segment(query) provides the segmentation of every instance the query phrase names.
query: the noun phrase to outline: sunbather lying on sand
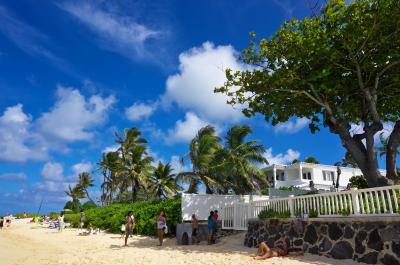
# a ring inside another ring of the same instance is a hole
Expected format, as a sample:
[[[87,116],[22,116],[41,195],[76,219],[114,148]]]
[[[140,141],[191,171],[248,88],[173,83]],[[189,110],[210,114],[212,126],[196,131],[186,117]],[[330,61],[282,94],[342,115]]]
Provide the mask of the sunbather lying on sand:
[[[92,234],[93,228],[92,224],[89,224],[87,230],[87,231],[80,233],[78,234],[81,236],[88,236]]]
[[[274,257],[292,256],[296,256],[303,255],[303,253],[301,252],[295,252],[289,253],[288,251],[288,247],[285,241],[281,239],[278,240],[274,242],[274,246],[273,248],[269,248],[267,244],[265,242],[261,242],[258,249],[257,253],[254,259],[259,260],[263,260]]]

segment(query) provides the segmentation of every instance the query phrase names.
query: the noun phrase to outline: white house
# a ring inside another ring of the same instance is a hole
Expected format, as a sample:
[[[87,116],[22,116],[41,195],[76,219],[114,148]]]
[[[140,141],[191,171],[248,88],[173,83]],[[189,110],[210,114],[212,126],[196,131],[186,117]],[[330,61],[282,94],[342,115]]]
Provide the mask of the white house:
[[[330,190],[334,179],[336,184],[337,176],[337,167],[329,165],[315,164],[300,162],[298,162],[291,165],[280,165],[274,164],[269,166],[264,169],[267,173],[268,179],[274,188],[294,186],[305,189],[310,189],[310,181],[312,181],[316,189],[321,190]],[[351,177],[355,176],[362,175],[361,169],[356,168],[340,167],[339,190],[345,189]],[[380,170],[383,175],[385,175],[387,171]]]

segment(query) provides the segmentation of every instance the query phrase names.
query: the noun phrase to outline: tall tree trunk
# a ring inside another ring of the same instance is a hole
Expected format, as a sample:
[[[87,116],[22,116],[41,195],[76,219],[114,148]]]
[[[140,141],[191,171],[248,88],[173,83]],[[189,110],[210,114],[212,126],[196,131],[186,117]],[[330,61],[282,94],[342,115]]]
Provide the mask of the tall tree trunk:
[[[368,183],[369,187],[383,186],[388,184],[387,179],[380,174],[376,157],[374,143],[374,134],[382,129],[382,124],[377,124],[365,125],[364,129],[364,133],[352,136],[350,133],[351,126],[342,120],[336,120],[335,118],[331,118],[327,123],[330,129],[333,133],[338,134],[342,142],[342,144],[351,155],[353,157]],[[367,141],[365,146],[363,142],[364,138]]]
[[[397,152],[400,142],[400,120],[396,121],[396,122],[392,132],[389,138],[386,153],[386,162],[387,178],[394,180],[398,179],[398,174],[396,164]]]
[[[187,193],[197,193],[198,191],[199,180],[194,178],[193,177],[190,181],[189,187],[188,188]]]

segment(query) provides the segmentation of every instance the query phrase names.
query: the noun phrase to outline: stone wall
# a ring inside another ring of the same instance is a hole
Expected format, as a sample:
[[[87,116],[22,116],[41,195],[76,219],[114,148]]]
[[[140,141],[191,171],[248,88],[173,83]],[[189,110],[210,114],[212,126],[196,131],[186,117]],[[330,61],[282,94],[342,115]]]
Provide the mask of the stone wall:
[[[369,264],[400,265],[400,217],[362,217],[358,218],[348,217],[341,217],[339,218],[311,218],[307,220],[295,219],[275,219],[261,220],[255,219],[249,220],[248,227],[248,231],[245,237],[244,244],[249,247],[256,247],[260,242],[265,241],[271,248],[275,240],[284,239],[287,243],[289,247],[289,251],[302,251],[325,256],[337,259],[351,259]]]

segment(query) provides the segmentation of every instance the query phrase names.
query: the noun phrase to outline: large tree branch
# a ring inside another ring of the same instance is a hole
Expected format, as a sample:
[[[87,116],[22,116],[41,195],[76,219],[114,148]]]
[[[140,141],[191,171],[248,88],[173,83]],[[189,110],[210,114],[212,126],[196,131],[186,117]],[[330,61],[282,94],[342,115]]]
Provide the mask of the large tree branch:
[[[376,92],[378,88],[380,79],[383,74],[387,71],[394,66],[398,64],[400,64],[400,59],[389,64],[385,67],[377,74],[375,80],[375,84],[372,93],[374,95],[376,95]]]

